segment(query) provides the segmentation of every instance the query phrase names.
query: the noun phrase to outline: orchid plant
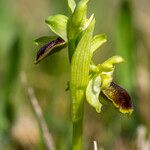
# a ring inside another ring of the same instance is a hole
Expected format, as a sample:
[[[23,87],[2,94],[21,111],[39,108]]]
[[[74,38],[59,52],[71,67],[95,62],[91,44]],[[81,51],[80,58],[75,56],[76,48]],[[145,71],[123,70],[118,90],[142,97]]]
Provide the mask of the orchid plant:
[[[87,6],[88,0],[81,0],[77,3],[73,0],[68,0],[68,4],[69,16],[58,14],[53,16],[49,16],[45,21],[49,27],[57,36],[44,36],[37,39],[35,41],[38,46],[39,51],[37,52],[35,62],[37,64],[46,57],[67,47],[68,47],[68,53],[70,64],[70,79],[69,84],[70,96],[72,103],[71,107],[72,113],[73,132],[72,139],[72,150],[82,150],[82,140],[83,112],[83,108],[85,99],[99,114],[102,106],[100,96],[102,94],[114,104],[114,106],[118,108],[120,112],[125,113],[131,114],[133,110],[131,99],[126,90],[125,90],[113,82],[113,73],[116,65],[124,61],[122,57],[118,56],[114,56],[102,63],[97,65],[93,62],[92,58],[93,54],[101,45],[107,41],[105,34],[100,34],[93,36],[93,33],[95,25],[95,19],[93,13],[88,19],[87,14]]]

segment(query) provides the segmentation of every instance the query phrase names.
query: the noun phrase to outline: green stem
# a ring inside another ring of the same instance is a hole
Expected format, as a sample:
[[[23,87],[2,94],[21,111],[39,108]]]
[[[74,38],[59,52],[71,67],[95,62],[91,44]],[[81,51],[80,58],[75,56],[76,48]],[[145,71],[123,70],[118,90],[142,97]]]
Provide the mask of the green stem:
[[[91,56],[90,49],[93,32],[94,28],[95,20],[92,21],[92,22],[85,32],[84,32],[80,41],[77,45],[77,46],[71,58],[71,64],[70,83],[70,89],[72,105],[72,113],[73,131],[72,146],[72,150],[82,150],[82,137],[83,133],[82,129],[83,115],[83,108],[85,96],[85,92],[89,79],[89,68],[91,60]]]
[[[82,143],[83,129],[82,127],[83,123],[83,117],[79,120],[80,121],[74,122],[73,123],[73,133],[72,146],[72,150],[82,150]],[[83,116],[83,113],[81,115]]]

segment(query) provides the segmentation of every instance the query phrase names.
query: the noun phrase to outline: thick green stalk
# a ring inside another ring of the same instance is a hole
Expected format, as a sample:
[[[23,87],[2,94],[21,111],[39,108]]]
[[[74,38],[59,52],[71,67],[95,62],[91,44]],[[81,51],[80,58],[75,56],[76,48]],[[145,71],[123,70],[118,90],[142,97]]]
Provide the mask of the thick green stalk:
[[[82,117],[79,121],[73,123],[73,134],[72,139],[73,137],[72,142],[72,150],[82,150],[82,145],[83,133],[82,135],[83,131],[83,127],[82,129],[83,121],[83,112],[81,113]]]
[[[90,51],[92,37],[95,21],[95,19],[91,24],[83,34],[83,35],[75,50],[71,60],[71,70],[70,83],[70,87],[72,106],[72,113],[73,131],[72,146],[72,150],[82,150],[82,130],[83,112],[83,105],[85,97],[85,92],[86,88],[89,78],[89,68],[91,60],[91,56]]]

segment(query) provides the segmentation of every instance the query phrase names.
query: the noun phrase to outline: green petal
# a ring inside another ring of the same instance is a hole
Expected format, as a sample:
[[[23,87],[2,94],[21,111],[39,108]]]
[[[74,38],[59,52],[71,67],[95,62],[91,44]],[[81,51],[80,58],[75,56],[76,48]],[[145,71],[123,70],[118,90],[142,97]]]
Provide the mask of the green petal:
[[[122,57],[118,56],[114,56],[110,58],[103,63],[98,67],[100,67],[107,72],[110,71],[112,71],[114,69],[114,65],[117,64],[124,62],[124,59]]]
[[[47,43],[41,47],[37,53],[35,63],[36,64],[49,55],[53,55],[52,54],[61,50],[67,46],[66,42],[62,39],[59,37],[58,38],[54,40]]]
[[[102,104],[99,102],[99,96],[101,89],[101,80],[100,76],[96,76],[98,77],[93,78],[90,80],[86,89],[86,98],[89,104],[96,109],[96,110],[99,114],[101,111]]]
[[[63,15],[59,14],[54,16],[49,16],[45,21],[53,32],[59,36],[66,41],[67,41],[67,33],[66,29],[67,25],[68,17],[67,17]]]
[[[90,73],[93,74],[94,72],[94,74],[99,72],[99,68],[92,62],[94,61],[91,61],[90,68]]]
[[[105,90],[102,91],[107,98],[113,102],[114,106],[118,108],[120,112],[124,113],[128,113],[131,114],[133,110],[133,106],[131,100],[131,99],[127,91],[119,86],[113,82],[112,82],[110,86],[111,87],[109,87]]]
[[[73,13],[76,6],[76,4],[74,0],[68,0],[68,5],[69,9],[71,12],[72,13]]]
[[[106,35],[105,34],[102,34],[94,36],[93,41],[92,39],[91,51],[92,53],[96,51],[95,50],[99,48],[101,45],[107,41]]]

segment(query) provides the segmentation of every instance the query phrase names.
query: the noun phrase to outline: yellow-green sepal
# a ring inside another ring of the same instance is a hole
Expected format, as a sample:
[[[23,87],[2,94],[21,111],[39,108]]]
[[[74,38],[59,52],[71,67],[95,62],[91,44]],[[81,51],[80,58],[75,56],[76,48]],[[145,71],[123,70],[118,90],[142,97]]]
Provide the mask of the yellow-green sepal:
[[[53,32],[60,37],[66,41],[67,41],[67,29],[66,31],[67,25],[68,17],[64,15],[58,14],[59,15],[49,16],[45,21]]]

